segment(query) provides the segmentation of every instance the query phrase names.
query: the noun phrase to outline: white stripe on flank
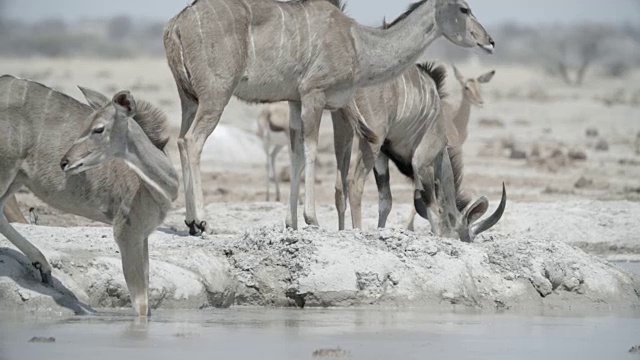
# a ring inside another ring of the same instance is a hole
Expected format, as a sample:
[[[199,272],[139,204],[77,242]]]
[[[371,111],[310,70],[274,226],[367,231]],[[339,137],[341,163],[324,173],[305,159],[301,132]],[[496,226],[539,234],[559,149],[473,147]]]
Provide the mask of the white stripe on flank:
[[[239,36],[236,26],[235,15],[231,9],[228,5],[226,0],[223,0],[222,2],[226,8],[232,20],[232,24],[233,28],[234,36],[236,39],[236,45],[234,48],[239,52],[241,48],[240,46],[241,42]]]
[[[400,116],[397,118],[402,118],[404,115],[405,110],[407,101],[407,88],[405,79],[405,75],[403,72],[403,74],[401,77],[403,83],[404,95],[404,100],[402,110]]]
[[[202,25],[199,12],[198,11],[196,7],[190,7],[195,11],[198,24],[198,28],[202,44],[202,49],[208,62],[206,63],[208,64],[210,63],[209,58],[209,53],[206,49],[204,36],[202,30]]]
[[[219,17],[217,12],[213,6],[209,1],[205,1],[205,2],[213,12],[214,14],[213,18],[214,18],[220,28],[222,34],[224,38],[225,45],[226,45],[229,51],[229,54],[232,55],[233,53],[233,47],[229,43],[228,37],[224,36],[225,29],[222,23],[220,22]]]
[[[305,15],[305,20],[307,24],[308,36],[308,58],[307,63],[310,63],[312,56],[312,35],[310,18],[305,5],[301,3],[301,5],[304,11]]]
[[[240,0],[247,6],[249,13],[249,18],[248,35],[249,37],[252,56],[252,60],[256,60],[256,53],[254,40],[253,36],[252,31],[253,13],[250,4],[243,0]]]
[[[46,127],[46,120],[49,114],[49,109],[50,103],[49,103],[53,93],[53,90],[49,89],[48,88],[48,92],[45,98],[44,104],[44,108],[42,120],[40,125],[41,125],[38,131],[38,135],[36,139],[36,144],[40,144],[40,139],[43,132]]]
[[[171,198],[165,190],[158,184],[152,180],[140,169],[132,163],[126,160],[124,160],[127,165],[141,178],[143,182],[150,186],[163,196],[170,202],[172,201]]]
[[[280,44],[280,53],[279,58],[281,58],[282,57],[284,44],[285,38],[286,29],[285,14],[281,6],[278,5],[278,8],[281,14],[281,20],[282,26]]]

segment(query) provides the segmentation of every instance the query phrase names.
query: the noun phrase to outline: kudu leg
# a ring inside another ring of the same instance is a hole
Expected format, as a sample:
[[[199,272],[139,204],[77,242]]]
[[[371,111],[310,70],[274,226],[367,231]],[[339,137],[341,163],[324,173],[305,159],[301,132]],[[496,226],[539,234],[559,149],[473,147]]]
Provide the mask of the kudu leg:
[[[269,131],[265,129],[263,136],[263,144],[266,157],[266,161],[265,162],[266,166],[265,170],[266,170],[265,176],[266,194],[266,201],[269,202],[270,200],[270,180],[271,174],[270,151],[270,138]]]
[[[334,134],[334,147],[337,164],[337,168],[335,190],[335,203],[338,214],[339,230],[345,230],[345,218],[347,194],[348,185],[347,180],[349,172],[351,153],[354,133],[350,123],[335,111],[332,115]]]
[[[290,169],[290,188],[289,207],[286,222],[287,227],[298,229],[298,221],[297,210],[299,193],[299,189],[302,172],[305,166],[304,158],[302,126],[301,111],[301,103],[289,102],[290,112],[290,142],[290,160],[291,164]]]
[[[276,162],[277,156],[280,151],[283,147],[280,145],[276,145],[272,151],[269,160],[271,171],[275,185],[275,202],[279,202],[281,197],[280,194],[280,189],[279,182],[280,180],[278,174],[276,170]]]
[[[211,225],[204,221],[204,200],[202,187],[201,170],[201,154],[206,140],[218,125],[223,111],[231,95],[224,93],[209,94],[205,99],[215,102],[211,103],[200,102],[193,123],[184,136],[178,139],[178,146],[180,150],[184,181],[185,191],[185,198],[187,213],[186,223],[190,228],[190,235],[199,235],[203,232],[211,233]]]
[[[385,228],[387,219],[392,207],[392,195],[390,189],[390,187],[389,158],[381,152],[376,159],[374,169],[374,174],[378,190],[379,202],[379,207],[378,228]]]
[[[150,312],[148,301],[149,273],[148,237],[142,234],[138,230],[134,229],[130,226],[124,225],[122,228],[114,227],[114,237],[121,253],[122,266],[125,279],[130,295],[132,305],[138,316],[148,316]]]
[[[316,92],[304,96],[302,100],[302,110],[301,114],[303,135],[304,140],[303,144],[305,161],[305,194],[304,217],[307,225],[315,226],[319,226],[315,208],[315,189],[317,149],[320,125],[322,115],[326,102],[324,98],[324,94]]]
[[[360,149],[356,153],[349,171],[348,182],[348,193],[351,210],[353,229],[362,229],[362,198],[366,179],[368,175],[374,167],[375,163],[375,159],[370,145],[366,140],[355,137],[353,147]]]
[[[25,255],[34,267],[38,269],[41,275],[41,280],[44,284],[53,285],[52,273],[52,269],[45,257],[37,248],[26,239],[12,226],[4,215],[4,211],[0,212],[0,233],[4,236]],[[4,209],[4,205],[7,199],[14,195],[7,194],[0,198],[0,209],[4,210]]]
[[[407,220],[405,228],[410,231],[415,231],[415,227],[414,222],[415,224],[415,218],[417,214],[417,213],[414,206],[413,208],[412,206],[410,214]]]

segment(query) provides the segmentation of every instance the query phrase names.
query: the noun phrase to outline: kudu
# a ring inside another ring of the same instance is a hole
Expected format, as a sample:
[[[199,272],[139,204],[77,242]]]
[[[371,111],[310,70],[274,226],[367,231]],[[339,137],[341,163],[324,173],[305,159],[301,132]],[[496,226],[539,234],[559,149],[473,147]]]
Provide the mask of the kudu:
[[[284,103],[266,104],[259,113],[257,122],[258,128],[257,135],[261,138],[266,156],[266,201],[270,201],[270,184],[272,178],[275,184],[275,201],[280,202],[280,188],[279,184],[280,180],[275,166],[278,153],[285,147],[289,148],[289,111],[288,104]]]
[[[481,93],[480,84],[489,83],[495,74],[495,69],[476,78],[465,78],[454,65],[453,67],[454,74],[461,87],[461,98],[459,106],[456,109],[449,101],[442,101],[442,108],[445,119],[445,125],[448,145],[457,148],[460,152],[468,136],[468,126],[472,104],[481,108],[484,104],[484,100]],[[406,227],[409,230],[413,231],[416,212],[414,207],[411,212]]]
[[[188,225],[192,235],[211,230],[211,226],[203,221],[204,209],[200,170],[200,158],[205,141],[215,128],[231,96],[250,102],[269,102],[290,101],[291,188],[286,226],[297,228],[298,190],[303,168],[306,172],[304,216],[306,224],[318,225],[315,209],[314,183],[319,127],[323,109],[338,110],[350,102],[358,88],[379,84],[394,78],[413,65],[433,41],[442,36],[462,47],[477,47],[493,52],[494,42],[474,16],[464,0],[423,0],[414,4],[386,29],[362,26],[341,12],[338,0],[303,0],[284,2],[269,0],[196,0],[168,22],[164,34],[164,43],[169,64],[176,82],[182,105],[182,126],[178,143],[183,171]],[[375,137],[360,117],[351,117],[351,126],[368,140],[375,141]]]
[[[111,100],[95,91],[81,88],[90,107],[41,84],[3,75],[0,80],[0,208],[20,187],[25,186],[46,203],[61,210],[112,225],[115,239],[120,250],[124,275],[131,297],[133,307],[139,316],[148,315],[148,237],[164,219],[178,193],[179,184],[177,173],[163,150],[168,141],[166,117],[161,111],[144,101],[137,101],[127,92],[119,92]],[[43,283],[52,284],[51,267],[41,252],[11,226],[5,217],[0,216],[0,232],[21,251],[40,272]]]
[[[468,136],[468,125],[470,117],[471,107],[473,105],[480,107],[484,106],[484,100],[481,93],[480,84],[489,83],[495,74],[495,69],[476,78],[465,78],[454,65],[453,68],[454,74],[461,87],[461,98],[459,106],[455,108],[448,102],[443,102],[443,107],[446,123],[446,129],[448,142],[450,146],[462,147]]]
[[[493,226],[502,217],[506,204],[506,195],[504,185],[501,203],[495,213],[485,220],[476,222],[488,209],[488,200],[483,197],[468,207],[470,201],[461,190],[462,174],[462,158],[458,148],[448,146],[445,130],[445,119],[441,110],[445,75],[445,69],[428,63],[408,69],[397,79],[382,85],[359,89],[356,93],[355,101],[345,108],[333,113],[335,147],[338,166],[338,175],[336,181],[336,205],[339,217],[339,228],[344,229],[344,215],[348,195],[354,228],[361,228],[361,202],[366,177],[373,168],[379,194],[379,227],[384,227],[392,205],[392,197],[389,185],[389,160],[393,161],[402,174],[412,179],[414,186],[414,206],[418,213],[430,221],[433,233],[444,236],[458,236],[462,241],[471,242],[477,235]],[[371,143],[354,136],[350,128],[345,126],[343,117],[362,116],[378,137],[379,141]],[[351,161],[352,141],[355,157]]]

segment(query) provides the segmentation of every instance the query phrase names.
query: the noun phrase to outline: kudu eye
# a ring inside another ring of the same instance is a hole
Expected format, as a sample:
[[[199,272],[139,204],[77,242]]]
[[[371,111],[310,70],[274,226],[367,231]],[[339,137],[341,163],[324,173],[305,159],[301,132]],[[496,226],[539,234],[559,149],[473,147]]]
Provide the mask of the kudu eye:
[[[103,133],[105,129],[104,126],[99,126],[95,128],[94,127],[93,132],[95,134],[101,134]]]
[[[463,14],[467,14],[469,13],[469,9],[467,8],[461,7],[460,10]]]

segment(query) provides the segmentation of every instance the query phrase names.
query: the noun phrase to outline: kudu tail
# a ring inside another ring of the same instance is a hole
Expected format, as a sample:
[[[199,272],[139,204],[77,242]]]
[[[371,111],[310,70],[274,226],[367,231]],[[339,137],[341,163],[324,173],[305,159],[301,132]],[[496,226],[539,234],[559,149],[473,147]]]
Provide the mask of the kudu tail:
[[[350,106],[346,106],[345,108],[338,110],[339,115],[343,118],[350,123],[356,135],[370,143],[374,143],[378,142],[378,137],[372,129],[368,125],[362,116],[354,109]]]
[[[168,22],[164,30],[163,38],[165,50],[169,66],[173,75],[180,92],[194,102],[198,104],[198,97],[193,88],[191,80],[191,74],[186,66],[180,31],[176,23],[182,12]]]

